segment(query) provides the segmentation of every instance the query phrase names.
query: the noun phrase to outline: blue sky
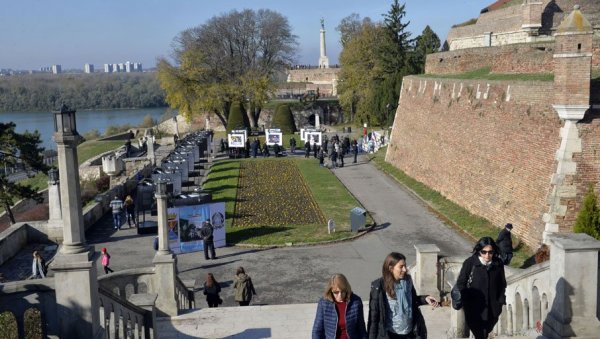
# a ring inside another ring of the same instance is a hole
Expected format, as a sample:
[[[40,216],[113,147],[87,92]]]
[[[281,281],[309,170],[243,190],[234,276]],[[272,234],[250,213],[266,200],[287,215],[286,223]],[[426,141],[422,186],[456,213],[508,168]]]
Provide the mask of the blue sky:
[[[276,0],[57,0],[12,0],[3,2],[0,8],[0,68],[25,69],[36,69],[54,64],[61,64],[63,69],[82,68],[84,63],[91,63],[100,69],[103,63],[142,62],[145,68],[153,67],[160,56],[169,56],[173,38],[182,30],[200,25],[210,18],[233,10],[267,8],[278,12],[287,17],[299,42],[297,64],[317,64],[319,53],[319,40],[320,18],[325,18],[327,52],[331,64],[337,63],[340,50],[339,36],[335,29],[341,19],[353,13],[379,21],[390,8],[391,0],[310,0],[298,1]],[[450,26],[478,16],[481,9],[494,2],[494,0],[406,0],[406,19],[411,22],[408,28],[415,38],[429,24],[443,42],[446,37]]]

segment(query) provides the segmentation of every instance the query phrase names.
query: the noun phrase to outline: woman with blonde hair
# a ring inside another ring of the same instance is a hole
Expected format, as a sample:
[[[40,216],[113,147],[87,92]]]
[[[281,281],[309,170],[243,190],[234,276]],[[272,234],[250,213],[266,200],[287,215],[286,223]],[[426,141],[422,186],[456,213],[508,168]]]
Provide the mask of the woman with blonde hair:
[[[135,228],[136,227],[135,212],[135,206],[134,201],[130,195],[128,195],[125,200],[124,202],[125,208],[125,212],[127,220],[128,225],[130,228],[132,223]]]
[[[318,303],[317,311],[312,330],[312,338],[315,339],[360,339],[367,338],[367,333],[365,325],[363,309],[363,303],[360,297],[353,293],[350,284],[344,275],[339,273],[331,276],[329,279],[323,295],[320,299]]]

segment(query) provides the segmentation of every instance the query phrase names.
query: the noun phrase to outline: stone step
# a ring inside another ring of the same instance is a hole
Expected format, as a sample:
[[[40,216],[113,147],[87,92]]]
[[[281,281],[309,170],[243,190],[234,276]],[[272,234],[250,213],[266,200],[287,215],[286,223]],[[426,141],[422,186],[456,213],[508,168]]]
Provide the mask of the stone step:
[[[157,338],[233,338],[237,339],[248,338],[258,339],[263,338],[300,339],[311,338],[312,325],[315,317],[317,304],[292,304],[288,305],[275,305],[236,307],[211,308],[195,310],[185,314],[169,318],[157,318]],[[421,309],[426,320],[429,338],[447,338],[447,332],[450,322],[450,307],[445,307],[434,309],[423,305]],[[364,302],[365,321],[368,315],[368,303]]]

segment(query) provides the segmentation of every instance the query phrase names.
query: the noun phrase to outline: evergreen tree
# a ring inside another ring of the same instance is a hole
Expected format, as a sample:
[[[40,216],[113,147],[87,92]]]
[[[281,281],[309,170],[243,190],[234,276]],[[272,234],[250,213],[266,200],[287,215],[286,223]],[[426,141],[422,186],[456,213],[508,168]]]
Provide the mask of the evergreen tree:
[[[240,129],[245,129],[249,127],[249,120],[245,110],[243,106],[240,102],[238,102],[231,105],[228,117],[227,126],[227,133],[231,133],[231,130]]]
[[[423,73],[425,69],[426,55],[433,53],[438,52],[440,48],[440,39],[431,28],[427,25],[423,31],[420,36],[417,37],[416,41],[414,57],[415,57],[415,64],[419,71],[419,73]]]
[[[573,230],[576,233],[585,233],[597,239],[600,239],[600,210],[597,205],[597,198],[594,190],[594,186],[591,184],[584,198],[582,206],[578,214]]]
[[[38,171],[47,172],[47,167],[43,164],[42,152],[45,150],[40,146],[42,142],[38,131],[31,132],[17,133],[15,130],[16,125],[11,122],[7,123],[0,123],[0,168],[22,167],[26,171],[28,175]],[[11,207],[18,199],[33,199],[40,203],[43,201],[43,196],[30,186],[12,182],[9,178],[6,173],[0,173],[0,205],[5,209],[12,225],[16,222]]]
[[[272,127],[281,129],[282,133],[286,134],[290,134],[296,132],[296,126],[294,121],[294,117],[289,105],[287,104],[281,104],[277,106],[273,119],[272,123]]]

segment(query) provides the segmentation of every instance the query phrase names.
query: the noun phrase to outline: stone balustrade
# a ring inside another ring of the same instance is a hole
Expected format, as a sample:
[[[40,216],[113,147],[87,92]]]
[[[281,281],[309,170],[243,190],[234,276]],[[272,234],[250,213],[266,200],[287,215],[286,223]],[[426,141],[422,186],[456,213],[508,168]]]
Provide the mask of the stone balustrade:
[[[195,307],[194,286],[188,286],[176,275],[175,289],[176,289],[178,308],[179,310],[190,309],[196,308]]]
[[[42,337],[51,337],[59,334],[57,305],[55,301],[54,277],[45,279],[25,280],[0,284],[0,321],[3,321],[2,326],[10,327],[11,318],[14,317],[12,321],[16,321],[16,327],[19,338],[32,337],[36,336],[31,332],[40,333]]]
[[[103,329],[105,334],[110,338],[155,338],[155,314],[153,305],[157,295],[146,295],[144,298],[142,294],[133,294],[131,300],[126,300],[114,294],[109,290],[99,286],[99,299],[100,325]],[[144,306],[149,306],[150,309],[145,309]]]

